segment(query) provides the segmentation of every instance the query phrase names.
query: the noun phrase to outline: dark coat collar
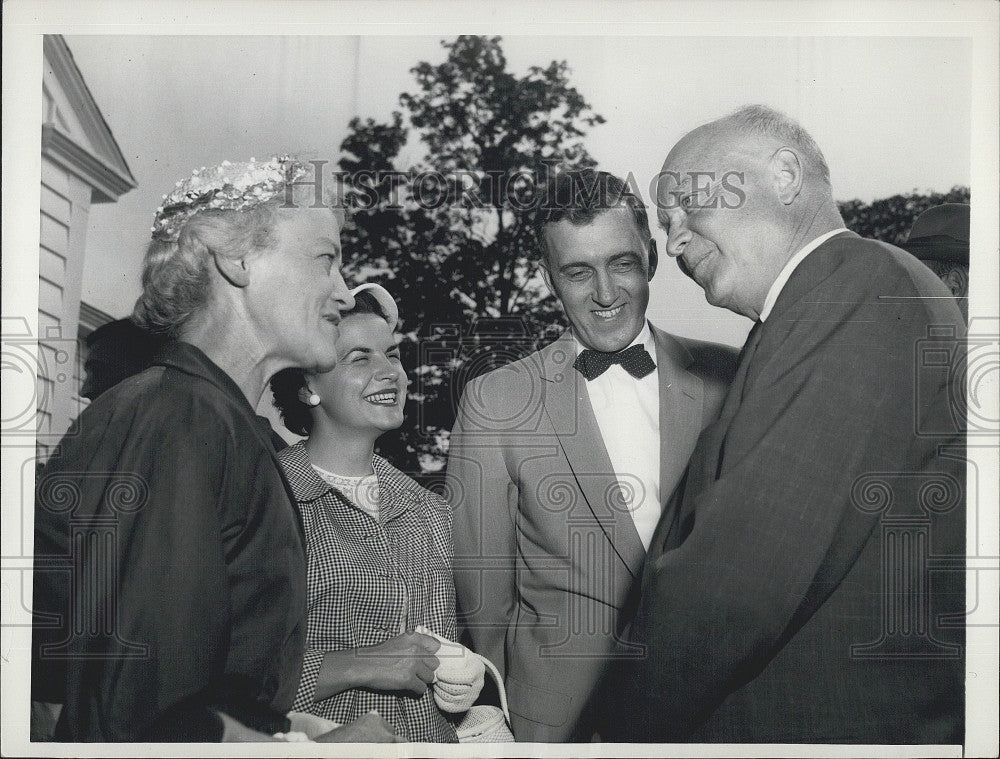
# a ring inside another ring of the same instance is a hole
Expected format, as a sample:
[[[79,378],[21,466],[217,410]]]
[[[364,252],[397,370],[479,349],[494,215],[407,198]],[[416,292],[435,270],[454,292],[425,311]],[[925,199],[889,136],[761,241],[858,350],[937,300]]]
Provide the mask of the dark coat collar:
[[[151,366],[165,366],[195,377],[206,380],[226,395],[248,419],[259,433],[262,441],[266,441],[265,447],[273,452],[277,449],[274,430],[267,419],[258,415],[234,380],[202,351],[191,343],[171,339],[157,353],[152,362]]]
[[[165,344],[153,359],[152,365],[169,366],[185,373],[205,379],[233,398],[238,399],[252,416],[257,416],[242,391],[232,378],[212,361],[208,356],[193,344],[177,340]]]

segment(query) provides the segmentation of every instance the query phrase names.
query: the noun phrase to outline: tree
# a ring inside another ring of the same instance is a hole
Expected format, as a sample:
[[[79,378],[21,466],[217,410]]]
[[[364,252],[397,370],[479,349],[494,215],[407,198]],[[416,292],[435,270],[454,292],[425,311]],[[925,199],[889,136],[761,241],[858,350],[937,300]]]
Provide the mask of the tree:
[[[956,186],[946,193],[934,193],[920,194],[916,191],[909,194],[901,194],[867,204],[857,200],[845,201],[838,204],[846,226],[853,231],[862,236],[893,244],[905,241],[916,217],[928,208],[945,203],[970,203],[970,188]]]
[[[342,236],[353,278],[381,282],[396,296],[401,309],[403,364],[410,369],[411,397],[404,429],[380,440],[380,451],[408,471],[428,474],[442,468],[461,390],[471,377],[533,351],[561,330],[562,314],[538,275],[531,215],[539,185],[554,168],[579,168],[595,165],[581,142],[587,129],[605,122],[570,84],[567,63],[554,61],[543,67],[532,65],[524,76],[509,71],[499,37],[463,36],[441,44],[448,53],[443,64],[420,63],[411,70],[417,87],[399,98],[404,113],[395,112],[389,123],[353,118],[339,165],[355,188],[355,211]],[[421,148],[422,158],[400,165],[403,148]]]
[[[342,234],[350,278],[383,283],[400,302],[403,361],[411,376],[410,399],[403,428],[382,438],[378,449],[392,461],[430,485],[437,485],[461,391],[469,379],[539,348],[563,328],[562,314],[538,276],[531,219],[535,188],[554,168],[579,168],[595,165],[582,142],[589,129],[605,122],[570,83],[570,71],[565,61],[531,67],[522,76],[509,70],[499,37],[464,36],[441,42],[447,56],[441,64],[422,62],[411,68],[415,87],[399,97],[401,109],[385,123],[358,117],[350,122],[338,167],[354,186],[355,210]],[[900,195],[866,204],[856,200],[839,203],[847,226],[862,235],[894,243],[903,240],[917,214],[942,202],[968,202],[968,189],[956,188],[947,193]]]

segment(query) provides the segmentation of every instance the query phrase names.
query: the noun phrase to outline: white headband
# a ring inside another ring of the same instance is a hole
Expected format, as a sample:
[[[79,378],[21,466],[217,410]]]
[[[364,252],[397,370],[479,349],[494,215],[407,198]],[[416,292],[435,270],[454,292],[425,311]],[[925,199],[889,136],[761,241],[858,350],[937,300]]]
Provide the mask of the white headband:
[[[383,287],[375,283],[364,283],[350,290],[351,296],[357,296],[360,292],[369,291],[384,312],[391,330],[395,330],[399,320],[399,313],[397,304],[391,294]]]

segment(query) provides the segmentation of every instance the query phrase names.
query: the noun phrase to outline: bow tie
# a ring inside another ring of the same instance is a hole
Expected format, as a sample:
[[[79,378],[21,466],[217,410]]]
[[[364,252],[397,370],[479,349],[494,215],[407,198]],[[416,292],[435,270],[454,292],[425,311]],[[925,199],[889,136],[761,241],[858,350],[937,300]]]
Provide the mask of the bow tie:
[[[656,368],[654,361],[643,345],[637,344],[624,350],[616,352],[605,352],[589,349],[582,350],[577,357],[574,366],[589,382],[602,375],[612,364],[620,364],[629,374],[638,379],[645,377]]]

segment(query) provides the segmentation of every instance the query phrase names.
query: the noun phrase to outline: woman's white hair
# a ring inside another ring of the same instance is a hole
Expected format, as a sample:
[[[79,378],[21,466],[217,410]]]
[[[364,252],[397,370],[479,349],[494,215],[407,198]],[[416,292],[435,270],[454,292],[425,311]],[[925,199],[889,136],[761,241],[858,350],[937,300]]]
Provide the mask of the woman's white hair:
[[[143,263],[142,284],[143,290],[134,307],[132,318],[138,325],[155,333],[176,337],[183,326],[207,301],[211,285],[210,273],[214,256],[235,260],[271,248],[275,242],[275,231],[279,208],[289,208],[289,198],[299,207],[316,208],[319,191],[323,188],[322,203],[344,223],[344,210],[339,189],[333,182],[328,190],[318,182],[289,185],[287,191],[258,204],[249,201],[241,210],[206,209],[193,214],[180,228],[175,240],[153,239],[147,249]]]

